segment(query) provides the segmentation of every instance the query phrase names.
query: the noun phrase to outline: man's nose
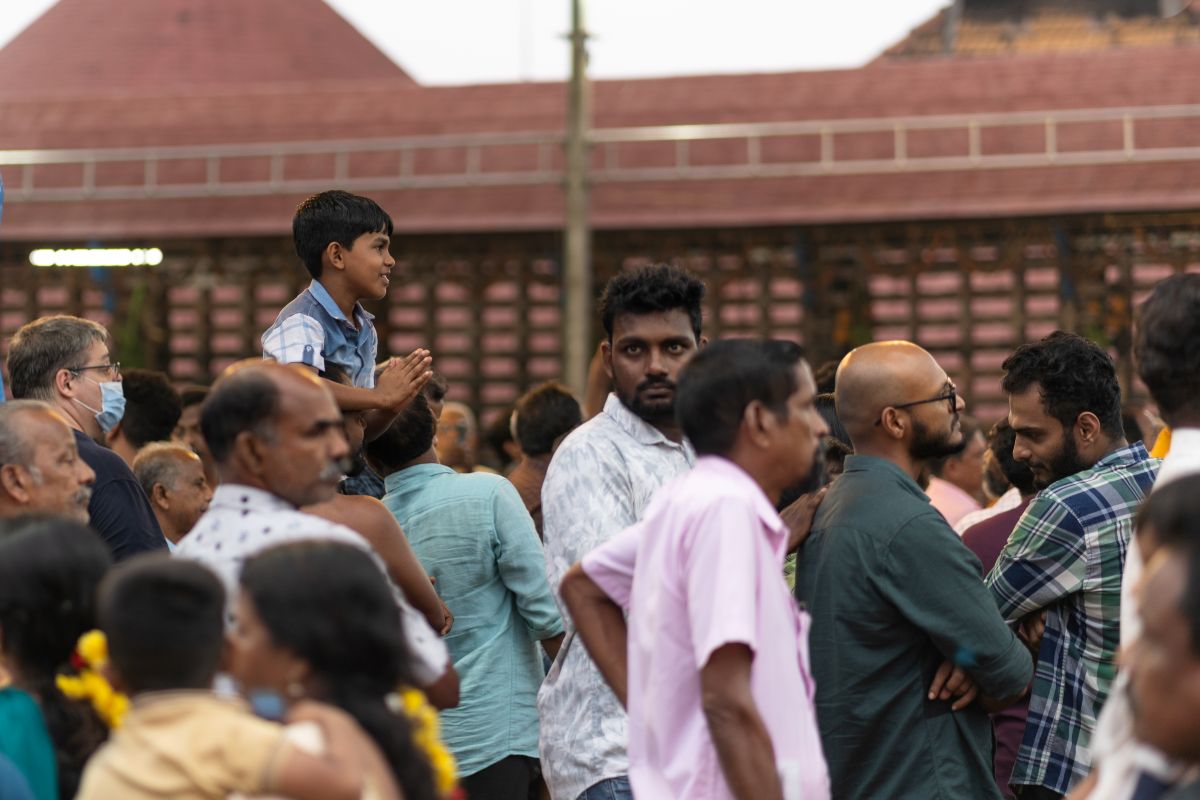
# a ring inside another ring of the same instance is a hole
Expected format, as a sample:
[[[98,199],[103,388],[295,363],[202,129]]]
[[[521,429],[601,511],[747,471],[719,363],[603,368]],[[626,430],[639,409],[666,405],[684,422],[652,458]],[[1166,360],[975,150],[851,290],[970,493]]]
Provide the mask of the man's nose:
[[[350,451],[347,438],[343,429],[340,427],[330,429],[328,438],[329,446],[329,454],[332,459],[339,459],[348,456]]]
[[[650,348],[647,365],[645,370],[646,374],[661,375],[666,375],[666,368],[664,355],[661,349],[657,348]]]
[[[91,467],[81,459],[77,463],[79,464],[78,477],[79,483],[83,485],[93,485],[95,478],[95,473]]]
[[[1019,442],[1014,444],[1012,455],[1015,461],[1024,462],[1028,461],[1031,455],[1031,451],[1026,447],[1022,445]]]

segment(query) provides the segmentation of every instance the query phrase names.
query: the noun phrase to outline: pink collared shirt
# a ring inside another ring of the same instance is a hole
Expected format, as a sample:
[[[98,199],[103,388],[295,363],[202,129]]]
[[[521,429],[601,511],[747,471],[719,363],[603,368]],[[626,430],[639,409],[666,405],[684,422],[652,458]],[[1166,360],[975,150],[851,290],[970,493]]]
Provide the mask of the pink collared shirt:
[[[788,530],[760,488],[745,472],[728,460],[709,456],[699,459],[695,468],[662,487],[653,499],[642,521],[617,535],[582,559],[583,570],[616,602],[628,611],[628,693],[630,778],[635,796],[657,799],[720,800],[733,797],[721,769],[701,703],[700,671],[716,649],[731,643],[745,644],[754,652],[750,689],[772,742],[786,800],[829,798],[829,778],[817,729],[807,647],[808,616],[798,610],[782,575]]]
[[[931,503],[945,518],[952,528],[963,517],[969,513],[980,510],[981,506],[977,500],[958,486],[933,475],[930,479],[929,485],[925,492],[929,498]]]

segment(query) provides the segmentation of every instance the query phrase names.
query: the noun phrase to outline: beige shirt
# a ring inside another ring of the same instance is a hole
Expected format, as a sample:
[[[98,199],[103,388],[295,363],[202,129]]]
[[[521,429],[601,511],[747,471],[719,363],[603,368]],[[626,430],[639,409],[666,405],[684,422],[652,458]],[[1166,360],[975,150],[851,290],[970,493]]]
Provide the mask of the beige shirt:
[[[164,797],[179,800],[224,799],[232,792],[262,794],[276,789],[279,767],[289,745],[280,726],[255,717],[239,702],[202,691],[148,693],[136,698],[122,725],[87,764],[77,800],[157,800]]]

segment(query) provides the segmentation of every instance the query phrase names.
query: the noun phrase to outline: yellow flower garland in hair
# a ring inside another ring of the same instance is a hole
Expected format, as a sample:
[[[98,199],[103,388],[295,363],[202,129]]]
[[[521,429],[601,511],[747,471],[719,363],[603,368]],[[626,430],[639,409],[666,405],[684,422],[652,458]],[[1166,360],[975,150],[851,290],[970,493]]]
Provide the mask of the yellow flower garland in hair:
[[[389,705],[397,713],[402,712],[412,721],[414,741],[425,754],[434,772],[438,794],[444,798],[456,798],[461,796],[457,783],[457,769],[455,760],[440,738],[437,712],[428,702],[423,691],[410,687],[390,696]]]
[[[115,729],[119,727],[129,707],[129,700],[125,695],[115,691],[99,670],[105,666],[108,660],[107,641],[104,633],[98,630],[91,630],[79,638],[72,661],[77,670],[77,675],[59,675],[56,679],[57,687],[68,699],[87,700],[110,729]]]

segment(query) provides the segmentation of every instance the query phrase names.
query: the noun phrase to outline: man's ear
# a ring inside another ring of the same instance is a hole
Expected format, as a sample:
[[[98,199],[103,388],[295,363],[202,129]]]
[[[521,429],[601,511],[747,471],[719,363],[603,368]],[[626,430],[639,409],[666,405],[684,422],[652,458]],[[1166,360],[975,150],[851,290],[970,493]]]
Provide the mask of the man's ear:
[[[238,433],[234,441],[232,458],[239,461],[243,466],[253,474],[258,475],[262,473],[262,465],[265,459],[267,443],[250,431],[243,431]]]
[[[1097,416],[1092,411],[1083,411],[1078,416],[1075,423],[1074,431],[1078,438],[1077,444],[1087,448],[1096,441],[1101,432],[1101,425]]]
[[[28,503],[30,499],[30,494],[27,484],[29,478],[26,467],[14,464],[6,464],[0,467],[0,488],[19,503],[24,504]]]
[[[160,483],[155,483],[152,487],[150,498],[152,505],[164,511],[169,511],[170,503],[168,493],[165,487]]]
[[[702,348],[706,347],[709,341],[707,336],[701,336],[698,341],[698,348]]]
[[[776,420],[771,412],[759,401],[753,400],[745,407],[742,417],[742,426],[745,430],[750,440],[756,447],[765,448],[769,446],[776,427]]]
[[[61,368],[54,374],[53,386],[57,394],[68,397],[74,397],[76,393],[74,386],[74,381],[78,376],[65,368]]]
[[[612,345],[610,340],[606,339],[601,342],[600,349],[602,363],[606,374],[611,381],[614,377],[612,362]]]
[[[900,440],[904,439],[908,431],[908,426],[903,417],[894,408],[888,407],[883,410],[880,419],[880,425],[888,434],[892,438],[896,440]]]

